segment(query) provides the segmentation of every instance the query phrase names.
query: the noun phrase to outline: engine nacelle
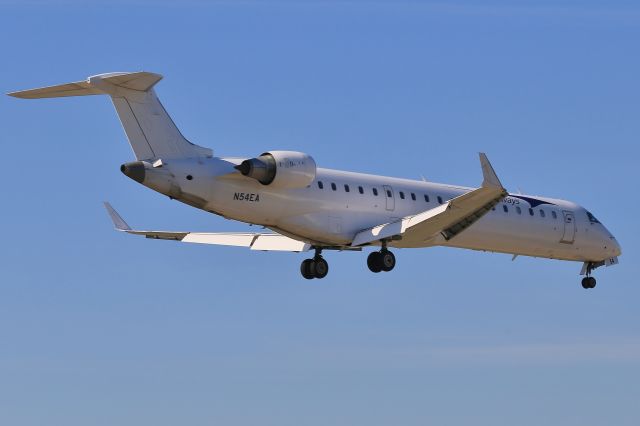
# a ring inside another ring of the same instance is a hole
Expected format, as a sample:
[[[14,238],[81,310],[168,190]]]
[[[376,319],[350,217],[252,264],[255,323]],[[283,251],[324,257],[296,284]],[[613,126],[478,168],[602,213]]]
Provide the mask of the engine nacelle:
[[[239,165],[234,167],[238,170],[245,176],[253,178],[262,184],[280,188],[302,188],[311,184],[314,180],[316,176],[316,163],[312,157],[304,153],[292,151],[272,151],[261,154],[259,157],[245,160]]]

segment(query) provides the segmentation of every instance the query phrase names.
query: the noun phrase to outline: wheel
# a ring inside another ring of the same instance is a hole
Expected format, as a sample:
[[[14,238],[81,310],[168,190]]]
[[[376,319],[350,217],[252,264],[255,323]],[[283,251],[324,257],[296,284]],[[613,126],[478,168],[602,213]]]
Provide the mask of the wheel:
[[[581,284],[584,289],[588,289],[590,288],[589,277],[586,277],[582,279]]]
[[[315,278],[321,279],[325,277],[328,274],[329,268],[327,261],[323,258],[322,257],[318,257],[313,260],[314,270],[314,274]]]
[[[396,262],[395,257],[393,253],[387,250],[385,250],[381,252],[379,257],[381,262],[381,270],[387,272],[391,271],[395,266]]]
[[[382,270],[382,260],[381,258],[382,256],[380,252],[373,252],[371,253],[370,253],[367,259],[367,265],[371,272],[378,273]]]
[[[314,263],[312,259],[305,259],[301,264],[300,269],[301,273],[304,278],[309,280],[315,278],[315,274],[313,273],[315,272]]]
[[[596,279],[593,277],[586,277],[582,279],[581,283],[583,288],[586,289],[592,289],[596,287]]]

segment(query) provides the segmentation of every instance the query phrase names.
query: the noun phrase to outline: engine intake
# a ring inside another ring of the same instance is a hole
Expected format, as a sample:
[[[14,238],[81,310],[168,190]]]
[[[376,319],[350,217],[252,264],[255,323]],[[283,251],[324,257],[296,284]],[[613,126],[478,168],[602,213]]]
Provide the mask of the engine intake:
[[[304,153],[292,151],[270,151],[262,154],[258,157],[245,160],[240,164],[234,167],[243,175],[254,179],[262,184],[280,188],[299,188],[306,187],[314,181],[316,174],[316,163],[312,157]]]

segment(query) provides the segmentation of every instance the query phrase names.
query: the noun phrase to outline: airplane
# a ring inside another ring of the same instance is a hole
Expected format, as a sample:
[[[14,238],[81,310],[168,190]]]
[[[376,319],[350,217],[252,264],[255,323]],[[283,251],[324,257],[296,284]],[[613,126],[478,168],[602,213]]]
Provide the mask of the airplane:
[[[311,155],[302,152],[279,150],[266,151],[252,158],[215,157],[211,149],[193,144],[183,136],[157,97],[154,87],[163,77],[152,72],[116,72],[91,76],[83,81],[9,93],[13,97],[31,99],[105,94],[110,96],[136,159],[121,165],[121,171],[131,179],[170,198],[228,219],[261,226],[271,232],[251,233],[218,233],[133,230],[109,204],[104,203],[116,230],[153,239],[170,240],[192,243],[247,247],[252,250],[302,252],[313,251],[314,256],[301,262],[300,271],[305,279],[323,279],[329,272],[329,265],[322,255],[323,251],[361,251],[366,247],[375,248],[367,257],[367,266],[374,274],[394,270],[397,261],[391,248],[417,248],[443,246],[509,254],[572,261],[582,262],[582,288],[595,288],[594,268],[616,265],[622,249],[616,239],[592,213],[576,203],[559,199],[510,193],[503,187],[485,153],[479,154],[483,180],[480,187],[474,188],[320,168]]]

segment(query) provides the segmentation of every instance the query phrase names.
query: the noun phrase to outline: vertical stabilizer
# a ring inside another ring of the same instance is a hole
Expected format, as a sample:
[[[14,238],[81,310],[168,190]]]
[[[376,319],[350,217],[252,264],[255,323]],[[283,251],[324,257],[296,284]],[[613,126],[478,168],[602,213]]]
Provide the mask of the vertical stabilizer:
[[[197,157],[209,157],[213,154],[211,150],[190,143],[181,133],[156,96],[154,85],[162,79],[162,75],[146,72],[137,72],[133,73],[111,73],[92,76],[84,81],[11,93],[10,96],[28,99],[106,94],[111,97],[130,144],[137,160],[143,160]]]

